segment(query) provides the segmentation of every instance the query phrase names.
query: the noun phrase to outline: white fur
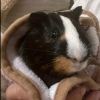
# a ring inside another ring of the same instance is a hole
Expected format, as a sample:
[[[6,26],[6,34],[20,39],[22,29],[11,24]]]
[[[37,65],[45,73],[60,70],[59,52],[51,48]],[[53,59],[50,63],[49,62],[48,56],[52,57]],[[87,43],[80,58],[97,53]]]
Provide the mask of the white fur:
[[[82,63],[76,63],[73,68],[73,72],[78,72],[87,67],[87,64],[88,60]]]
[[[87,61],[86,61],[82,63],[79,62],[86,56],[88,52],[87,53],[87,49],[85,45],[85,43],[84,45],[80,39],[79,40],[79,35],[76,29],[70,20],[71,19],[66,18],[68,17],[60,16],[63,22],[63,24],[65,28],[65,33],[67,45],[67,49],[66,54],[68,54],[69,57],[73,59],[74,58],[76,58],[78,62],[74,63],[73,70],[73,72],[76,72],[81,70],[85,68],[87,64]]]
[[[60,83],[57,83],[53,85],[49,88],[50,94],[51,99],[54,100],[54,98],[57,88],[59,84]]]
[[[65,31],[66,41],[68,45],[67,51],[68,55],[72,58],[76,58],[78,61],[81,61],[83,57],[84,58],[87,54],[87,49],[80,39],[79,40],[79,35],[76,29],[70,20],[71,19],[69,19],[66,17],[61,16],[61,18],[63,22],[65,29]]]
[[[75,72],[80,71],[86,67],[87,63],[87,61],[86,61],[82,63],[79,62],[86,56],[88,52],[87,51],[87,46],[86,48],[85,43],[84,45],[80,39],[79,40],[79,35],[76,29],[72,23],[71,20],[66,17],[62,16],[60,16],[63,22],[63,24],[65,28],[65,33],[67,45],[67,49],[66,54],[68,54],[69,57],[73,59],[74,58],[78,59],[77,60],[77,62],[75,62],[73,68],[73,72]]]

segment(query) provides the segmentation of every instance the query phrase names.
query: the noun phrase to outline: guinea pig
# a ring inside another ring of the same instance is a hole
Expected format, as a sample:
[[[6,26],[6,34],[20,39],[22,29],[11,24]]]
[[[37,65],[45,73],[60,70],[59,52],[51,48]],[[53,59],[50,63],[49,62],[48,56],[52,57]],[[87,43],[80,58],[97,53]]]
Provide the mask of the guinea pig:
[[[65,78],[66,78],[75,73],[82,70],[83,69],[87,66],[88,59],[90,54],[89,53],[89,42],[85,35],[84,34],[84,28],[80,25],[79,21],[79,17],[82,12],[82,7],[78,7],[76,8],[70,12],[65,12],[49,13],[47,14],[43,12],[38,12],[30,14],[28,21],[28,24],[30,28],[30,31],[26,34],[25,38],[20,47],[18,51],[18,54],[23,60],[29,69],[30,69],[34,72],[43,80],[45,84],[49,87],[54,84],[60,81]]]

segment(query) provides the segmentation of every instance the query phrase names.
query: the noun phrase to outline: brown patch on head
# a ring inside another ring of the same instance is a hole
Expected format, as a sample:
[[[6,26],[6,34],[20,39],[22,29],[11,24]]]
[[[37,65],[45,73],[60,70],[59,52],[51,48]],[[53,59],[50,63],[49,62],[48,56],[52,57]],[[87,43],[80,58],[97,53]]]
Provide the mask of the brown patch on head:
[[[62,40],[66,40],[66,38],[65,34],[63,34],[60,39]]]
[[[54,68],[55,71],[62,73],[71,73],[73,70],[73,65],[74,65],[72,61],[71,60],[66,58],[67,57],[60,56],[62,57],[57,57],[54,62],[55,67]]]

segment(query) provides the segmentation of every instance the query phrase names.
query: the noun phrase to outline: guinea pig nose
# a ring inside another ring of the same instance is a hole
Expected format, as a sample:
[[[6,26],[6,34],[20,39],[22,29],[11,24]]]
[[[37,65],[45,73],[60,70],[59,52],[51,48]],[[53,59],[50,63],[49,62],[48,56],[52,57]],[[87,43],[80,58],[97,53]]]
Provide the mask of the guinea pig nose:
[[[73,63],[77,63],[79,61],[75,58],[72,59]]]

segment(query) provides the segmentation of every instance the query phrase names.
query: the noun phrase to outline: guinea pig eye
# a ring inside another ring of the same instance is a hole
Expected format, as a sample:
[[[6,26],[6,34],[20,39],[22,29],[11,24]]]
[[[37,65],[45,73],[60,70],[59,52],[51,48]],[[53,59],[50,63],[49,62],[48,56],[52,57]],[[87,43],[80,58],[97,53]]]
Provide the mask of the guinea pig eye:
[[[56,38],[58,33],[56,32],[52,32],[52,38]]]

